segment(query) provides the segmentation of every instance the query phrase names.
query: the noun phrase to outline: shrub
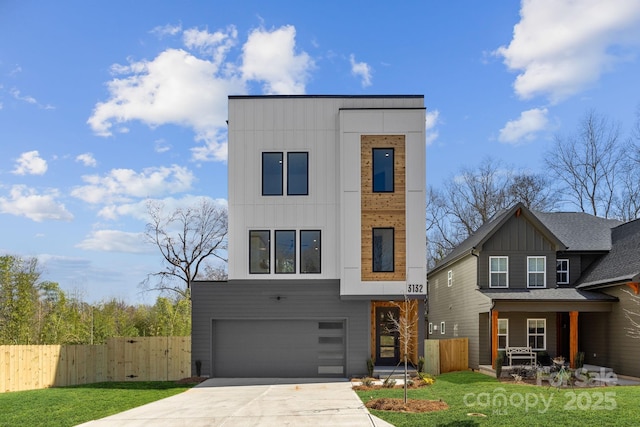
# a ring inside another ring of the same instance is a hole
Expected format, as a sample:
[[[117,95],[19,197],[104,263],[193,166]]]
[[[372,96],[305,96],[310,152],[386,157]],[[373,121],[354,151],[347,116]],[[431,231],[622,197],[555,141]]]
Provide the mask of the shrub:
[[[362,380],[362,385],[366,387],[372,387],[374,384],[374,379],[370,377],[367,377]]]
[[[369,377],[373,377],[373,374],[375,366],[375,362],[372,358],[368,358],[370,359],[367,359],[367,369]]]
[[[417,369],[418,372],[423,372],[424,370],[425,363],[425,359],[424,357],[420,357],[418,360],[418,364]]]
[[[202,364],[201,360],[196,360],[195,362],[196,372],[196,376],[200,377],[201,375],[201,370]]]
[[[499,351],[497,356],[494,362],[495,366],[496,376],[496,378],[500,378],[502,374],[502,370],[504,355],[504,351]]]
[[[391,388],[395,387],[396,383],[396,380],[391,378],[386,378],[388,379],[385,379],[382,385],[385,388]]]
[[[584,363],[584,359],[585,353],[583,352],[577,352],[575,356],[575,367],[576,369],[580,369],[583,367]]]

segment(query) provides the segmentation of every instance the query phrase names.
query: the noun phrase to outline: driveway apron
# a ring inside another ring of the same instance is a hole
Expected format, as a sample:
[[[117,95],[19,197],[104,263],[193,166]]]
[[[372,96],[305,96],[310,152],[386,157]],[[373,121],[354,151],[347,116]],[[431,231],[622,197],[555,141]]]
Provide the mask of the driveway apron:
[[[262,427],[281,426],[326,426],[391,427],[393,426],[370,414],[351,387],[351,383],[346,380],[292,379],[235,379],[216,378],[210,379],[183,393],[114,415],[82,424],[83,427],[123,426],[127,427],[150,426],[183,426],[187,427],[214,426],[237,427],[258,426]]]

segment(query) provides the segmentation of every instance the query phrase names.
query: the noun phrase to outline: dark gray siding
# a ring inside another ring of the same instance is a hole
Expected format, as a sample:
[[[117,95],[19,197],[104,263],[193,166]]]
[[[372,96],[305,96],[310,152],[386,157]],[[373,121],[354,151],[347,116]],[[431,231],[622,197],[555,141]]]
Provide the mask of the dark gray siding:
[[[529,222],[524,216],[518,217],[513,216],[484,243],[478,259],[478,273],[479,287],[484,288],[489,288],[489,256],[508,256],[509,289],[518,289],[527,288],[527,256],[546,256],[546,272],[547,288],[556,287],[556,253],[552,243]]]
[[[523,347],[528,346],[527,336],[528,338],[527,323],[527,319],[546,319],[546,352],[552,357],[557,356],[557,333],[556,318],[557,316],[555,312],[527,312],[523,313],[509,312],[499,312],[499,318],[505,318],[509,319],[509,347]]]
[[[610,350],[609,335],[608,331],[610,322],[610,313],[598,313],[580,312],[578,316],[579,322],[579,327],[578,346],[579,350],[585,353],[584,363],[601,366],[608,363]]]
[[[195,282],[192,287],[192,366],[195,373],[195,360],[202,361],[202,375],[212,375],[213,334],[212,327],[214,321],[245,320],[282,320],[299,321],[337,320],[344,319],[346,326],[346,376],[366,374],[366,362],[370,352],[369,340],[370,304],[369,300],[340,300],[339,295],[339,280],[309,280],[305,281],[279,280],[255,282],[240,280],[226,282]],[[272,354],[266,357],[277,360],[261,361],[267,367],[270,361],[274,367],[273,372],[264,371],[261,376],[278,376],[279,368],[274,368],[286,362]],[[256,343],[247,341],[243,349],[257,358],[263,357]],[[293,332],[290,340],[295,340],[296,336]]]

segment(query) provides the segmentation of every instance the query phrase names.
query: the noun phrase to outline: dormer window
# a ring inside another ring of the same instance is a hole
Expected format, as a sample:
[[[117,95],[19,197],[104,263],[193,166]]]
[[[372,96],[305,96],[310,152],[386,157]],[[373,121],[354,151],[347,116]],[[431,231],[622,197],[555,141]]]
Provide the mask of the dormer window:
[[[557,274],[557,284],[569,284],[569,259],[557,259],[556,266],[557,266],[556,270]]]

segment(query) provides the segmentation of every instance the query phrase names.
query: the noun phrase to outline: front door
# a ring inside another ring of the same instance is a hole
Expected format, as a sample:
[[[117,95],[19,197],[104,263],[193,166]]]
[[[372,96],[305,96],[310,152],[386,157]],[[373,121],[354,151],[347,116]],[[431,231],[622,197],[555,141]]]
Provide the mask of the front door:
[[[394,331],[395,325],[391,319],[399,320],[400,310],[398,307],[376,307],[376,364],[382,366],[397,365],[400,359],[399,348],[399,335],[397,331]]]

